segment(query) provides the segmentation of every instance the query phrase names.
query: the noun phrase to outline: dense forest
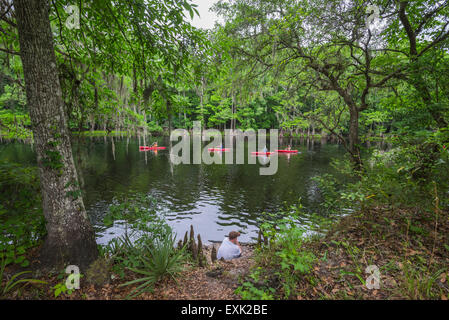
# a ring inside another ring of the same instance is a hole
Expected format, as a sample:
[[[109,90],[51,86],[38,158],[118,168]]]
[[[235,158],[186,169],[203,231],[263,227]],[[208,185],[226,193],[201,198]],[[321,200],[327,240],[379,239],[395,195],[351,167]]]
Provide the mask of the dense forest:
[[[204,127],[224,129],[279,128],[284,135],[334,135],[344,143],[353,159],[359,158],[359,144],[376,137],[393,136],[402,139],[430,139],[433,135],[440,143],[447,139],[445,114],[447,103],[447,34],[444,3],[401,3],[400,9],[396,3],[361,3],[276,1],[270,2],[218,2],[213,9],[225,18],[225,24],[208,31],[195,29],[186,22],[186,13],[194,15],[195,8],[181,1],[159,11],[159,3],[133,4],[105,3],[99,2],[82,8],[79,21],[83,28],[67,28],[64,22],[69,18],[64,9],[69,3],[55,2],[50,11],[50,19],[53,32],[56,59],[69,129],[73,132],[96,131],[110,132],[114,131],[162,133],[172,128],[192,128],[192,121],[201,121]],[[2,136],[29,138],[31,134],[16,25],[9,17],[12,13],[7,2],[4,6],[5,18],[2,22],[2,79],[1,83],[2,119]],[[382,7],[382,18],[367,20],[377,12],[367,10],[368,5]],[[151,19],[161,19],[165,24],[145,27],[140,25]]]
[[[132,250],[123,243],[105,248],[95,244],[95,232],[86,212],[72,145],[81,143],[89,137],[165,137],[177,128],[192,130],[194,121],[199,121],[204,129],[278,129],[282,138],[322,139],[336,143],[345,151],[344,159],[332,162],[341,174],[315,177],[322,198],[320,226],[336,224],[338,232],[331,228],[326,236],[305,240],[304,230],[285,215],[276,223],[266,221],[260,225],[259,241],[252,257],[255,267],[235,292],[243,299],[306,298],[403,298],[444,299],[448,298],[449,226],[449,2],[437,0],[406,1],[402,0],[219,0],[211,8],[222,20],[212,29],[195,28],[189,21],[199,14],[194,0],[101,0],[82,1],[60,0],[0,0],[0,149],[11,143],[32,144],[37,160],[36,168],[9,162],[0,162],[0,256],[2,260],[0,296],[8,297],[10,283],[3,270],[23,271],[29,266],[32,254],[37,254],[42,267],[59,271],[69,264],[80,266],[83,275],[94,268],[120,270],[146,277],[137,279],[125,275],[127,287],[139,284],[138,294],[167,275],[179,273],[186,258],[193,265],[215,267],[202,259],[192,231],[177,248],[164,223],[155,218],[145,199],[128,200],[113,211],[113,218],[118,220],[119,212],[137,212],[129,219],[148,234]],[[365,277],[366,259],[383,267],[385,290],[374,296],[360,285]],[[345,273],[349,285],[338,287],[337,275],[324,275],[313,266],[323,261],[350,261],[351,269]],[[148,249],[152,258],[164,249],[171,260],[163,271],[154,260],[130,262],[128,257]],[[41,288],[43,278],[28,279],[31,288]],[[353,212],[337,223],[335,219],[349,206]],[[103,265],[107,250],[114,261],[112,267]],[[389,143],[388,151],[375,147],[378,141]],[[69,296],[68,289],[60,284],[58,294]],[[158,236],[166,242],[164,248],[157,245]],[[270,270],[276,270],[276,280],[269,279]],[[365,258],[371,249],[377,258]],[[138,211],[145,206],[151,213]],[[25,218],[17,213],[30,212]],[[151,216],[151,224],[144,223]]]

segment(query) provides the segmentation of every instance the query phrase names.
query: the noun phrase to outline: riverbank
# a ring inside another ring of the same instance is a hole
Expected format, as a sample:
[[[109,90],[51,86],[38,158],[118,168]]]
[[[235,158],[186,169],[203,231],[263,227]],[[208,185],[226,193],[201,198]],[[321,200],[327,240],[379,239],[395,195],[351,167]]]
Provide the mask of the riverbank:
[[[288,298],[302,300],[313,299],[369,299],[447,299],[449,295],[448,277],[449,253],[449,212],[423,212],[408,208],[373,207],[355,215],[346,216],[323,237],[304,242],[298,251],[307,252],[316,257],[309,271],[301,274]],[[258,271],[258,278],[265,281],[253,282],[250,288],[271,293],[275,296],[285,298],[285,278],[279,277],[268,256],[269,250],[262,250],[255,258],[257,262],[252,274]],[[372,275],[365,270],[368,266],[379,271],[379,284],[377,288],[375,279],[371,282],[372,288],[366,287],[367,279]],[[251,290],[245,290],[248,295]]]
[[[314,255],[314,259],[308,271],[301,274],[290,288],[294,287],[287,298],[280,266],[273,265],[276,252],[271,251],[269,247],[273,244],[260,248],[254,245],[244,245],[242,258],[229,261],[211,261],[212,245],[203,247],[203,252],[208,262],[203,268],[193,263],[187,263],[176,280],[167,278],[157,283],[152,292],[145,292],[135,299],[296,299],[300,300],[337,299],[377,300],[382,299],[447,299],[449,295],[448,275],[449,257],[449,212],[418,212],[408,209],[381,207],[365,209],[361,214],[345,216],[324,237],[316,237],[304,242],[297,248],[298,252]],[[127,271],[123,279],[112,272],[104,285],[93,285],[81,279],[81,288],[70,293],[61,291],[55,298],[56,289],[63,281],[66,275],[41,276],[37,277],[48,284],[30,284],[6,296],[7,299],[125,299],[137,285],[122,287],[123,283],[136,279],[136,274]],[[379,271],[379,287],[376,289],[376,281],[372,282],[373,288],[368,288],[366,282],[370,274],[366,273],[367,266],[376,266]],[[7,270],[7,274],[11,275],[21,270]],[[30,253],[35,256],[37,249]]]
[[[243,277],[248,274],[249,270],[253,264],[253,255],[254,249],[253,245],[242,245],[243,250],[242,257],[231,261],[211,260],[211,253],[213,245],[218,250],[219,244],[203,246],[203,252],[208,263],[203,267],[190,263],[185,264],[181,273],[176,279],[166,278],[155,285],[153,292],[146,292],[136,297],[137,300],[222,300],[234,300],[239,298],[235,291],[238,287]],[[90,283],[81,277],[80,282],[80,289],[70,292],[62,288],[66,278],[65,274],[40,275],[40,270],[34,271],[34,278],[44,282],[39,284],[28,284],[18,290],[12,291],[1,299],[26,300],[32,299],[47,300],[120,300],[127,299],[128,295],[138,286],[121,286],[127,282],[137,279],[136,274],[126,271],[124,279],[109,270],[104,270],[108,278],[102,286]],[[5,277],[10,278],[15,274],[23,270],[15,266],[8,266],[5,271]],[[35,248],[28,253],[28,259],[36,263],[39,248]],[[57,290],[61,287],[62,291]]]

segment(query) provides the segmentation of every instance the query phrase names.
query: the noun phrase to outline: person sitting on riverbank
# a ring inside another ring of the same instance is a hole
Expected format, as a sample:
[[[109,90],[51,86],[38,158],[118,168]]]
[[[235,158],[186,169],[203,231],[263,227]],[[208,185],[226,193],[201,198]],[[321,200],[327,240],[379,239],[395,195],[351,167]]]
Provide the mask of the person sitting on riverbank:
[[[217,259],[221,259],[222,258],[225,260],[229,260],[240,257],[242,253],[242,249],[237,239],[238,236],[240,236],[240,233],[236,231],[231,231],[227,237],[225,237],[218,250],[217,255]]]

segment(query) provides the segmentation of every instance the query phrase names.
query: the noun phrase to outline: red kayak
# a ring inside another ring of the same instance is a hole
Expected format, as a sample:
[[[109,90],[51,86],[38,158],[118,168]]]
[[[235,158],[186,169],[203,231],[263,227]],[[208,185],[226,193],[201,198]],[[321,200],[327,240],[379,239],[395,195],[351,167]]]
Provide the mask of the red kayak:
[[[156,150],[163,150],[167,148],[165,147],[153,147],[143,146],[139,146],[139,150],[141,151]]]
[[[274,152],[251,152],[252,155],[263,155],[265,156],[276,153]]]
[[[222,151],[226,152],[231,150],[228,148],[208,148],[208,151],[211,152],[224,152]]]
[[[279,153],[298,153],[298,150],[275,150]]]

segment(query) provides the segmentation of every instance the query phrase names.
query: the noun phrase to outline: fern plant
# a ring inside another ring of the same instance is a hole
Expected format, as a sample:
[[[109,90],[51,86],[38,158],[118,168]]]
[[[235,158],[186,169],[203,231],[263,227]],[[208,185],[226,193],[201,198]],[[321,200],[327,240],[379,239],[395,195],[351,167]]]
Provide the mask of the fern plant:
[[[25,271],[14,274],[9,280],[3,278],[6,278],[4,274],[4,272],[6,265],[6,260],[2,258],[0,265],[0,298],[2,298],[6,296],[14,288],[20,284],[28,284],[33,283],[46,284],[46,282],[41,280],[35,279],[18,279],[23,275],[31,273],[31,271]]]
[[[152,292],[155,284],[159,281],[166,277],[170,277],[176,280],[176,276],[183,270],[183,266],[186,260],[185,252],[186,246],[180,249],[175,249],[175,241],[176,237],[170,233],[167,233],[161,240],[157,241],[150,246],[146,246],[146,254],[140,257],[140,258],[145,269],[127,268],[143,277],[125,283],[120,286],[126,286],[140,283],[127,297],[128,299],[138,296],[144,292]]]

